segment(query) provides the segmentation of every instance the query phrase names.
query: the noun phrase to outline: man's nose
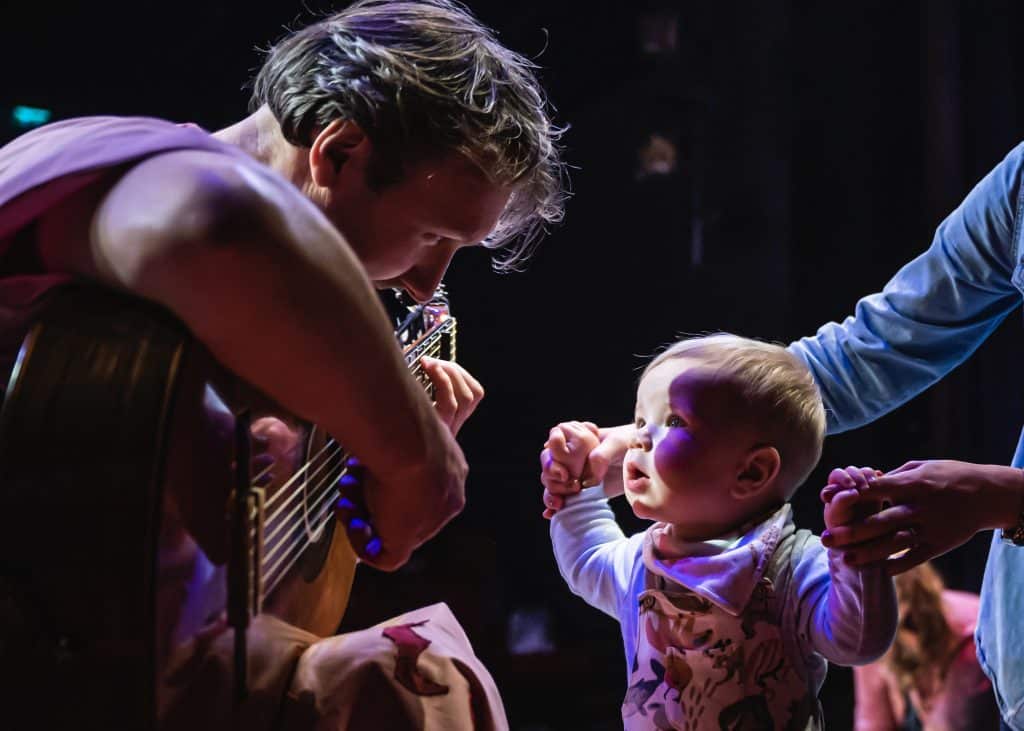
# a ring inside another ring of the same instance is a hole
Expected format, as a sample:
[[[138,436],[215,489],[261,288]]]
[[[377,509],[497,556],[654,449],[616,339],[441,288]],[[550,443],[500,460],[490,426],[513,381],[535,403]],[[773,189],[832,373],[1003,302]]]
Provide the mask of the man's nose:
[[[449,240],[442,240],[428,251],[415,266],[402,277],[402,283],[408,294],[415,300],[420,303],[428,302],[434,294],[438,286],[441,282],[454,255],[458,248],[456,244]]]

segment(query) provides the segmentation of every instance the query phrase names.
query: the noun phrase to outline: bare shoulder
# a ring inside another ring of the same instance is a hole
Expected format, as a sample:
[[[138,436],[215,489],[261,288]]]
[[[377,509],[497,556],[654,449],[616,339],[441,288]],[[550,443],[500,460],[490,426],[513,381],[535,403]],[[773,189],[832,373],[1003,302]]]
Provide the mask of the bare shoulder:
[[[165,152],[139,162],[119,176],[72,196],[40,221],[40,252],[49,270],[64,271],[136,291],[146,290],[145,280],[155,271],[166,271],[165,278],[196,260],[211,262],[210,255],[219,252],[229,264],[242,248],[256,246],[265,241],[278,246],[297,220],[319,222],[321,214],[292,184],[263,166],[240,155],[197,150]]]
[[[99,232],[109,236],[127,228],[133,235],[162,236],[173,238],[216,238],[220,235],[230,235],[243,225],[251,229],[291,208],[301,196],[290,184],[256,163],[238,157],[209,151],[183,150],[165,153],[145,160],[127,171],[110,189],[98,209],[95,223]]]

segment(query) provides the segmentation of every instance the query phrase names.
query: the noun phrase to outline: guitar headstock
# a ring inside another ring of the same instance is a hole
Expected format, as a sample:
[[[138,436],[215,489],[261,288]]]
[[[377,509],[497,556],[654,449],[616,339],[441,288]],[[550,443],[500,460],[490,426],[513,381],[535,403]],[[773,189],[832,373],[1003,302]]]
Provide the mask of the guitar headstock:
[[[410,368],[414,369],[419,360],[424,356],[454,361],[456,356],[455,340],[456,322],[451,313],[450,302],[444,286],[440,285],[432,298],[426,303],[416,303],[404,291],[397,289],[381,292],[382,299],[394,326],[396,338],[405,355]]]

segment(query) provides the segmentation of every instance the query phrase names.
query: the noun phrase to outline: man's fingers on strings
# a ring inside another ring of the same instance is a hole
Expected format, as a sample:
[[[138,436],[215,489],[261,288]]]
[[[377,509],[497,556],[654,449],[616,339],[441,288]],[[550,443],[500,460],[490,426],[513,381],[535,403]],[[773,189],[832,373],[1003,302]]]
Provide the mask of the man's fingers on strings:
[[[451,389],[455,395],[460,406],[475,406],[484,396],[483,386],[459,364],[453,362],[434,359],[429,359],[428,363],[431,373],[435,372],[446,375]]]
[[[350,544],[357,555],[370,560],[377,558],[381,553],[382,545],[372,526],[363,495],[363,488],[366,470],[356,458],[349,458],[346,463],[346,470],[338,480],[339,496],[335,503],[335,514],[345,528]]]
[[[457,363],[451,363],[450,365],[453,371],[458,375],[464,398],[477,404],[485,396],[485,390],[481,383],[464,368]]]
[[[436,410],[444,423],[448,426],[452,427],[459,408],[459,400],[456,393],[456,388],[448,372],[435,362],[428,367],[428,373],[434,385],[434,398]]]

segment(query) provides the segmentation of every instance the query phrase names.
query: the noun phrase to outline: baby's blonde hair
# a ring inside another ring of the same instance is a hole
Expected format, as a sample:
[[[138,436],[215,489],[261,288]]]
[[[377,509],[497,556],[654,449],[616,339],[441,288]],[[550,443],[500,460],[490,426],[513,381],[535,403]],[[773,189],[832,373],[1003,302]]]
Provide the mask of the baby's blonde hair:
[[[712,368],[735,384],[739,396],[748,406],[749,420],[746,425],[758,430],[780,453],[781,461],[778,486],[787,500],[807,478],[820,459],[826,427],[826,419],[819,389],[806,365],[780,345],[750,339],[727,333],[717,333],[682,340],[662,351],[644,369],[641,380],[654,368],[669,359],[684,358],[696,360]]]

